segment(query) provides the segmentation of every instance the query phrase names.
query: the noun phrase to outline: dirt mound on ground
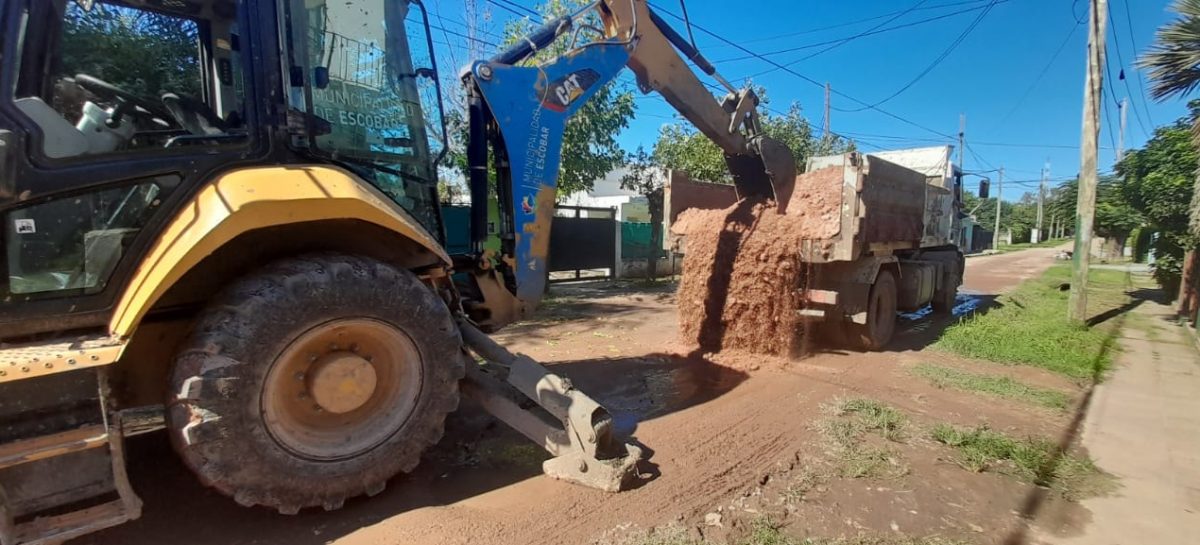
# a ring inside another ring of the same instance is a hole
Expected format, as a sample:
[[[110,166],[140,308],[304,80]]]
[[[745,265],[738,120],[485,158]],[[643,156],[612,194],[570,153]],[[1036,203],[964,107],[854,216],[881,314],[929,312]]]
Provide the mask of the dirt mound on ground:
[[[797,310],[801,308],[809,271],[801,252],[825,251],[824,244],[804,242],[828,239],[838,233],[841,183],[833,181],[834,171],[827,169],[799,177],[785,216],[778,214],[773,203],[742,201],[725,210],[690,210],[683,213],[671,231],[685,236],[685,260],[678,295],[680,333],[683,341],[713,352],[733,348],[758,353],[792,355],[801,351],[804,337],[803,324]]]

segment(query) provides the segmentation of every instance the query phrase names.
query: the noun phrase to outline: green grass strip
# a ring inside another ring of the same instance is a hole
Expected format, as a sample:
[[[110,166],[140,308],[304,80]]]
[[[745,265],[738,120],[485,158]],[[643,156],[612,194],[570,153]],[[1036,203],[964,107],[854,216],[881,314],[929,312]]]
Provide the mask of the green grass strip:
[[[921,363],[911,369],[912,374],[926,379],[939,388],[949,388],[972,392],[978,392],[1003,398],[1010,399],[1054,409],[1066,409],[1070,403],[1070,396],[1059,391],[1034,387],[1008,377],[968,372],[946,367]]]
[[[972,428],[960,428],[946,424],[940,424],[931,431],[931,438],[956,449],[958,453],[958,463],[966,469],[977,472],[996,470],[1001,473],[1010,473],[1022,480],[1041,486],[1046,486],[1058,492],[1068,499],[1075,500],[1102,493],[1109,488],[1109,478],[1099,470],[1089,458],[1058,452],[1057,444],[1044,438],[1033,438],[1017,439],[983,426]]]
[[[1068,292],[1059,288],[1069,280],[1070,269],[1066,264],[1052,266],[1042,277],[1024,282],[1013,292],[998,299],[997,305],[947,328],[936,344],[940,348],[965,356],[1007,364],[1019,364],[1041,367],[1073,378],[1084,379],[1098,377],[1111,365],[1117,319],[1111,319],[1091,328],[1067,319]],[[1089,278],[1089,313],[1093,316],[1121,308],[1129,299],[1125,293],[1127,273],[1111,270],[1093,270]]]

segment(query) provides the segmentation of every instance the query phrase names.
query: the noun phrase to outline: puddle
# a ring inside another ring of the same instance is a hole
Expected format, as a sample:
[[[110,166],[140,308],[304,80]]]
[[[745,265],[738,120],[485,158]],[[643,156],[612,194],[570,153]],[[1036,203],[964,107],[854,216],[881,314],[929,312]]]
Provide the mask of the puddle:
[[[730,390],[745,378],[744,373],[697,358],[690,358],[680,355],[650,355],[652,356],[573,362],[554,366],[554,370],[565,374],[581,388],[607,408],[613,414],[615,431],[622,434],[632,434],[639,422],[688,408],[714,398]]]
[[[955,305],[952,312],[953,316],[960,317],[974,312],[978,307],[982,300],[979,294],[961,292],[957,294]],[[900,320],[915,321],[921,320],[929,316],[932,312],[932,307],[928,305],[914,312],[904,313],[899,313]]]

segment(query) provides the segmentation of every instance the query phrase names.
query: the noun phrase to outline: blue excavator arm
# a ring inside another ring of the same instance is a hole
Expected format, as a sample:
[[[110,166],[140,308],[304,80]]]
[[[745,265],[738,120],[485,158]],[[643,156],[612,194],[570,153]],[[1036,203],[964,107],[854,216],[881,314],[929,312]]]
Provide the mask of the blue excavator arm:
[[[784,206],[789,199],[796,168],[790,150],[760,133],[757,113],[758,99],[750,89],[737,89],[724,80],[704,57],[648,7],[645,0],[599,0],[573,15],[554,18],[497,56],[470,64],[462,74],[467,93],[469,121],[468,155],[470,192],[472,196],[472,236],[476,253],[473,273],[477,296],[466,303],[473,321],[492,331],[533,311],[546,289],[552,218],[554,214],[563,139],[568,121],[590,98],[628,66],[635,73],[642,93],[657,92],[723,150],[740,197],[770,198]],[[492,256],[481,249],[487,234],[490,174],[495,172],[495,198],[499,206],[502,252]],[[592,32],[594,39],[540,65],[528,62],[540,51],[571,32]],[[718,101],[698,78],[681,55],[726,87],[728,94]],[[604,29],[580,23],[591,13],[596,13]]]

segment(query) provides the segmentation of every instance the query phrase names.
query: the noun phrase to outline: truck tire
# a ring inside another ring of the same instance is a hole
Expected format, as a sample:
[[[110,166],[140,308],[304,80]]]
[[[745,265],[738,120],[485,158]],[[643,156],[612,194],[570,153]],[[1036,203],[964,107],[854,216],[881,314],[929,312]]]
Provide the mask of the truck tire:
[[[881,270],[878,274],[869,294],[866,324],[853,324],[849,333],[850,340],[860,349],[870,351],[880,350],[886,346],[893,336],[895,329],[897,305],[897,286],[893,273],[888,270]]]
[[[173,445],[200,480],[246,506],[263,505],[291,515],[306,507],[339,508],[346,498],[380,493],[391,476],[414,469],[422,452],[441,438],[446,415],[458,406],[458,382],[465,373],[459,334],[448,307],[411,272],[370,258],[337,254],[321,254],[281,260],[240,279],[215,298],[201,315],[171,370],[167,422]]]
[[[942,315],[951,315],[956,304],[957,288],[948,286],[935,290],[931,304],[932,309],[935,314]]]
[[[955,306],[958,287],[962,282],[963,273],[965,266],[965,259],[961,252],[955,251],[930,252],[930,257],[942,262],[945,270],[938,288],[935,292],[931,304],[932,310],[939,315],[951,315]]]

